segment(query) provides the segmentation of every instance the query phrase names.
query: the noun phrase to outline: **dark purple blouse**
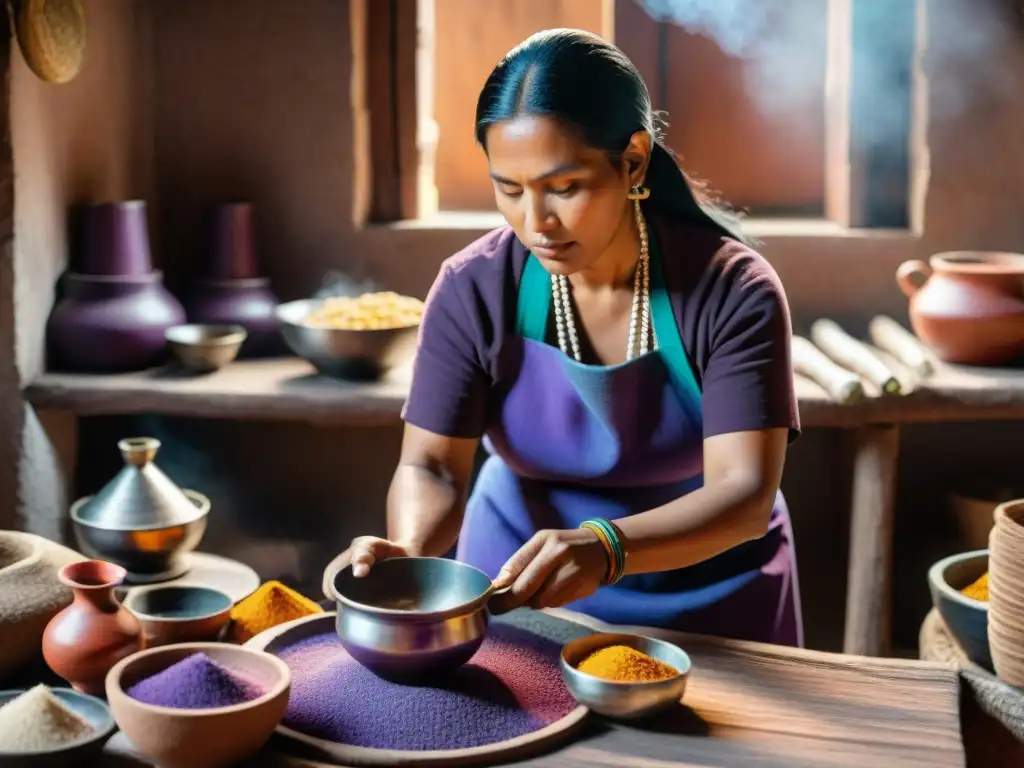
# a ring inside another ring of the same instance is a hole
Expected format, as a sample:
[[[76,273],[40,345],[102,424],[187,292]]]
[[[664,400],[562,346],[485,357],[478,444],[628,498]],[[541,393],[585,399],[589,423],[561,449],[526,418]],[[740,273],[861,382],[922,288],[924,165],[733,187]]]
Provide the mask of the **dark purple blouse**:
[[[785,294],[777,273],[763,257],[740,242],[690,225],[653,218],[665,279],[688,358],[701,389],[704,437],[741,431],[788,427],[794,440],[800,429],[790,353],[791,323]],[[436,434],[474,439],[486,433],[495,414],[496,385],[502,378],[502,348],[515,332],[517,289],[528,253],[509,227],[502,227],[484,236],[444,262],[427,298],[409,397],[403,411],[404,421]]]

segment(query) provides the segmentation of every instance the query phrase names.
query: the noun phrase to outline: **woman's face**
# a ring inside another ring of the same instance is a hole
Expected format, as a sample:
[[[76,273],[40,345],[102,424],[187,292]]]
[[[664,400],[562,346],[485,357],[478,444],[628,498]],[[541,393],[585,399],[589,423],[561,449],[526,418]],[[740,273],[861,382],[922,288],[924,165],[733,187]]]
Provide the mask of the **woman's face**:
[[[584,146],[582,142],[552,118],[526,116],[490,125],[486,138],[490,170],[498,209],[520,239],[552,274],[569,275],[594,265],[629,225],[627,194],[633,182],[626,170],[630,159],[624,158],[623,167],[614,167],[604,152]]]

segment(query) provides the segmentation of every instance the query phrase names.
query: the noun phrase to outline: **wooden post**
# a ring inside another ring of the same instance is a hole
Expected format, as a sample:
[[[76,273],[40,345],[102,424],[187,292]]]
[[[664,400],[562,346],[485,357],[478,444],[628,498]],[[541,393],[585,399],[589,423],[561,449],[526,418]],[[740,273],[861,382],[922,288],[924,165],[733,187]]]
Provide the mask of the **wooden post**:
[[[891,636],[892,547],[895,495],[899,445],[899,428],[894,425],[872,425],[857,429],[852,484],[851,515],[844,652],[858,655],[883,656],[888,653]]]

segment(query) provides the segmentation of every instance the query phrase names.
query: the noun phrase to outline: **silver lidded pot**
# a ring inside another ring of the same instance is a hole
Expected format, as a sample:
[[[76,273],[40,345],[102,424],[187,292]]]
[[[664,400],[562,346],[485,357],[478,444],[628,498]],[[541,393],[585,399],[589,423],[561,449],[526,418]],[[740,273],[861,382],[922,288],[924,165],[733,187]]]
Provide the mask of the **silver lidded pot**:
[[[134,584],[158,582],[176,578],[187,572],[189,565],[186,555],[197,547],[205,534],[210,504],[208,497],[195,491],[180,488],[153,463],[161,444],[156,438],[138,437],[119,440],[118,445],[126,465],[98,494],[79,499],[71,506],[70,514],[78,547],[86,556],[118,564],[128,571],[127,581]]]
[[[423,683],[443,676],[469,661],[484,641],[489,621],[491,598],[508,590],[495,590],[489,577],[477,568],[454,560],[426,557],[404,557],[378,561],[367,576],[355,578],[349,566],[336,573],[333,580],[333,591],[337,606],[336,629],[343,646],[353,658],[381,678],[408,684]]]

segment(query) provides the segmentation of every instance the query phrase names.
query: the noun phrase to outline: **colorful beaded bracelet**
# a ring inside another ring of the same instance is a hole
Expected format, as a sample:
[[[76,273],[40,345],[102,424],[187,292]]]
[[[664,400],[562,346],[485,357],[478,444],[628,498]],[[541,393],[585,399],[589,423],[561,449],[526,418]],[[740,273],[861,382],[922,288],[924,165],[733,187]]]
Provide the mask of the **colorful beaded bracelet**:
[[[579,527],[594,531],[605,548],[609,565],[607,578],[605,584],[612,585],[618,582],[624,576],[626,555],[618,530],[614,524],[604,518],[594,518],[582,522]]]

